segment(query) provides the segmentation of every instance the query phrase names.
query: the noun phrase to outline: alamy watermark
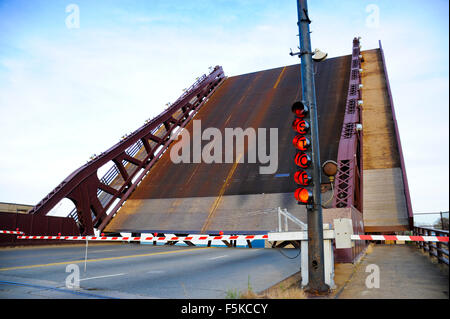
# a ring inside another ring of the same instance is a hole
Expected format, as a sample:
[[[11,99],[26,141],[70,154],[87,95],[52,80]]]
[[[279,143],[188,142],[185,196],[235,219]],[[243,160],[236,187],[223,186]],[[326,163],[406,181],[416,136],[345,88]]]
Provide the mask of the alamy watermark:
[[[66,288],[71,289],[76,289],[80,288],[80,270],[78,265],[76,264],[70,264],[66,266],[66,273],[70,273],[66,278],[65,282]]]
[[[370,14],[366,17],[365,24],[368,28],[379,28],[380,24],[380,9],[378,5],[374,4],[370,4],[366,6],[365,11]]]
[[[76,29],[80,28],[80,10],[78,5],[76,4],[70,4],[66,6],[65,11],[65,12],[69,14],[67,15],[65,20],[65,24],[68,29]]]
[[[370,264],[366,266],[365,272],[370,273],[366,278],[365,283],[366,287],[370,289],[375,288],[380,288],[380,269],[378,265],[374,264]]]
[[[214,163],[244,163],[245,159],[243,155],[245,152],[248,163],[258,163],[266,165],[259,166],[259,174],[274,174],[278,168],[278,128],[258,128],[257,130],[251,127],[245,129],[239,128],[224,128],[224,139],[222,133],[218,128],[209,127],[202,131],[201,124],[201,120],[193,120],[192,140],[188,130],[182,129],[180,133],[171,135],[171,139],[175,140],[180,136],[182,137],[176,141],[170,151],[170,158],[173,163],[205,163],[209,164]],[[202,147],[202,141],[209,141],[207,144]]]

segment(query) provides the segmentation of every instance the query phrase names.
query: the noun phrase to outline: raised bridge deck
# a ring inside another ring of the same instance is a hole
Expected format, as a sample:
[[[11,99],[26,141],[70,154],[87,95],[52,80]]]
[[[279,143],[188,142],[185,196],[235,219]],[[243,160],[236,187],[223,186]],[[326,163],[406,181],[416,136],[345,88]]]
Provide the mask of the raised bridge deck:
[[[278,128],[279,140],[278,157],[279,161],[276,173],[264,175],[259,174],[259,167],[268,164],[254,163],[247,163],[247,148],[244,155],[245,163],[233,164],[209,164],[203,163],[173,164],[169,156],[169,149],[150,172],[104,231],[148,230],[165,232],[174,231],[190,232],[239,231],[264,231],[276,229],[276,210],[280,205],[299,217],[305,217],[304,207],[298,207],[292,197],[295,186],[290,177],[276,174],[294,174],[295,168],[292,161],[295,154],[291,141],[294,134],[291,128],[292,116],[290,108],[293,102],[301,99],[300,80],[300,68],[298,64],[228,78],[193,119],[201,121],[202,129],[213,127],[220,129],[224,137],[224,128],[268,128]],[[323,160],[336,160],[348,86],[350,55],[327,60],[317,65],[316,74],[316,82],[319,110],[321,156]],[[192,121],[186,128],[192,136],[193,125]],[[273,214],[273,218],[267,218],[268,214]]]
[[[194,118],[201,121],[202,130],[211,127],[218,128],[224,137],[224,128],[268,128],[279,128],[278,168],[275,174],[259,175],[259,167],[268,164],[247,163],[247,148],[243,153],[244,163],[224,163],[220,164],[190,163],[174,164],[169,157],[170,149],[162,157],[112,220],[105,230],[111,232],[126,231],[149,232],[216,232],[220,231],[247,232],[267,231],[276,229],[276,207],[286,208],[301,220],[306,221],[305,209],[297,205],[291,199],[295,186],[287,175],[292,176],[295,168],[292,164],[294,150],[290,143],[292,138],[290,105],[301,97],[299,64],[226,78],[224,82]],[[363,148],[364,182],[364,223],[369,231],[399,230],[408,228],[408,217],[397,140],[380,50],[362,51],[364,58],[363,69],[363,116],[364,138]],[[316,91],[318,101],[321,161],[336,160],[348,86],[350,55],[326,60],[316,66]],[[380,193],[391,192],[381,203],[378,199]],[[193,121],[185,128],[193,135]],[[203,148],[209,141],[202,141]]]

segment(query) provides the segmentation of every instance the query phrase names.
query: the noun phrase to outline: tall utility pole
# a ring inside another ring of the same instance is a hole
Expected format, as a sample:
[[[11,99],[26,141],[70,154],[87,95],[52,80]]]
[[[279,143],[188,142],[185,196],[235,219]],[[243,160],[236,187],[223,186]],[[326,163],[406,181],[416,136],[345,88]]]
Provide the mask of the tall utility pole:
[[[313,167],[312,174],[314,183],[313,188],[313,197],[314,201],[311,205],[307,205],[308,243],[308,271],[309,277],[307,290],[313,293],[320,293],[327,292],[329,288],[325,283],[324,267],[323,228],[322,208],[321,203],[321,171],[319,145],[319,138],[316,97],[315,93],[314,74],[309,25],[311,22],[308,15],[307,4],[307,0],[297,0],[298,20],[300,48],[302,91],[303,104],[307,105],[310,111],[311,129],[312,167]]]

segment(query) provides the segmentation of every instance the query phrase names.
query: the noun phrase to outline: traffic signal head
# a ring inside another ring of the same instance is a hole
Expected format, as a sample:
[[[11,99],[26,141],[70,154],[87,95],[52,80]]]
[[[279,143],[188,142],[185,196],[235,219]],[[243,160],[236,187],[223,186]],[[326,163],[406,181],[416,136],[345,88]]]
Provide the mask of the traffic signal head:
[[[309,167],[312,161],[310,156],[306,153],[297,153],[294,160],[296,165],[300,167],[305,169]]]
[[[293,144],[298,150],[303,151],[307,151],[309,148],[311,144],[309,139],[307,137],[300,135],[296,135],[293,140]]]
[[[300,134],[304,134],[303,135],[308,133],[310,126],[308,122],[303,119],[297,118],[296,118],[293,123],[292,126],[294,130],[295,131]]]
[[[297,200],[299,202],[303,204],[308,204],[312,203],[313,196],[310,190],[309,190],[305,188],[298,188],[295,192],[295,197]]]
[[[305,171],[297,171],[294,175],[294,179],[296,183],[300,185],[307,186],[309,185],[312,179],[312,177]]]
[[[304,118],[308,113],[309,111],[308,107],[301,102],[299,100],[292,105],[292,111],[296,116],[300,118]]]
[[[294,161],[296,165],[302,169],[294,173],[294,180],[297,184],[303,186],[296,189],[294,195],[298,203],[306,205],[313,203],[313,197],[312,192],[310,189],[313,183],[312,177],[308,171],[312,163],[312,158],[310,153],[311,149],[310,130],[310,119],[308,106],[297,100],[291,107],[292,111],[295,115],[295,119],[292,123],[292,127],[297,135],[293,138],[292,142],[297,151]]]

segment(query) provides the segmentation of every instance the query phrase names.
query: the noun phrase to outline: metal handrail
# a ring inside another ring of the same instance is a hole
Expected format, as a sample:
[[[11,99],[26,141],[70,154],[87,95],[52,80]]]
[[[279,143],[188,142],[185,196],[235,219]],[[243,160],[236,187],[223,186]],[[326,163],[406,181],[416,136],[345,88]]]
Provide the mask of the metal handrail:
[[[282,214],[284,217],[284,231],[288,231],[288,219],[290,220],[299,226],[300,226],[301,230],[307,230],[307,225],[301,221],[296,217],[289,213],[286,208],[282,211],[280,207],[278,207],[278,231],[281,232],[283,231],[282,228]]]
[[[438,229],[430,227],[426,227],[416,226],[413,228],[416,228],[426,230],[437,233],[444,234],[448,235],[449,234],[449,230]]]
[[[422,241],[420,242],[416,242],[417,246],[425,251],[428,251],[429,255],[437,258],[439,263],[443,263],[449,266],[449,246],[448,242],[432,242]],[[413,231],[414,235],[421,236],[438,236],[443,235],[448,236],[449,232],[448,230],[443,230],[425,227],[414,227]]]

